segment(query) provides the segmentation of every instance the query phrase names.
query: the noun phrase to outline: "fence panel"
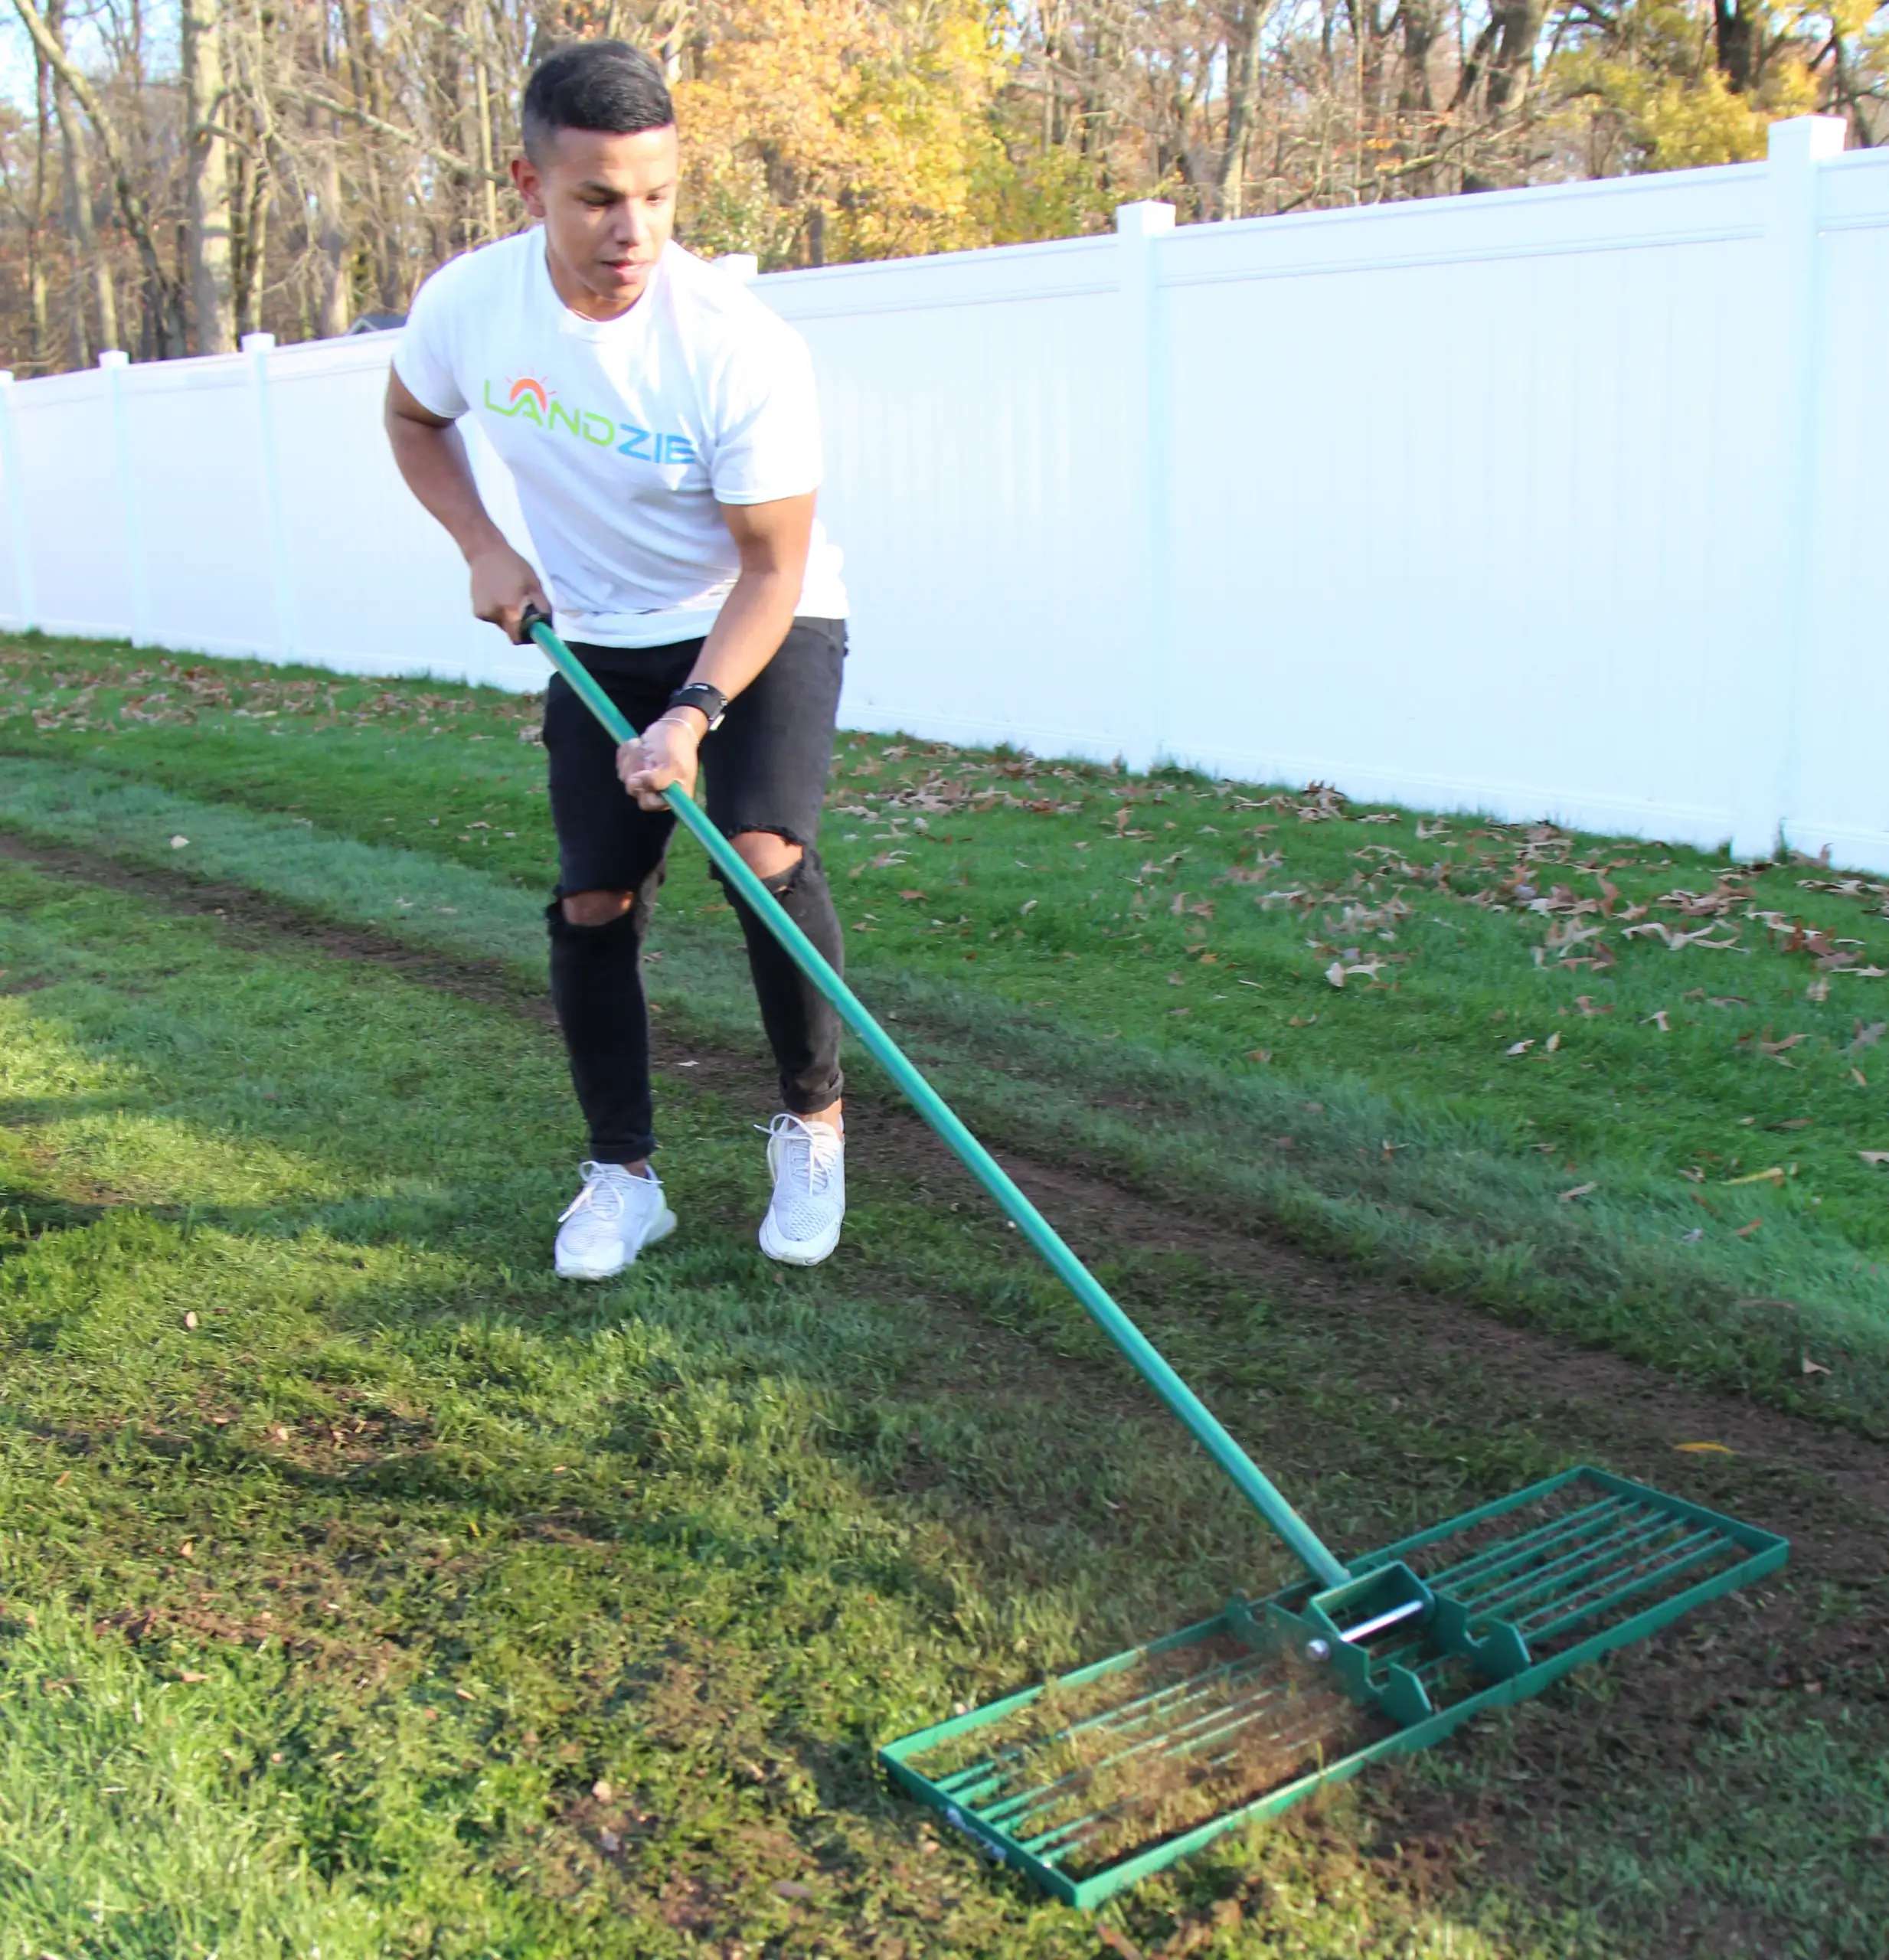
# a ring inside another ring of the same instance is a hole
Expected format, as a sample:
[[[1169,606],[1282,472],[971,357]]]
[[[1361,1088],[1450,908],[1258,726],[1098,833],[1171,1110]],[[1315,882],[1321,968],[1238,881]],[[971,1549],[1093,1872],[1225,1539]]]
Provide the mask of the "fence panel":
[[[381,408],[393,335],[377,335],[271,356],[269,381],[278,475],[289,547],[289,606],[294,621],[298,658],[325,666],[374,673],[423,672],[523,687],[541,684],[542,663],[508,648],[502,635],[469,617],[466,570],[453,543],[408,493],[394,465],[382,426]]]
[[[855,725],[1146,763],[1160,755],[1242,777],[1330,781],[1348,792],[1768,851],[1777,840],[1889,871],[1889,798],[1872,745],[1888,708],[1876,479],[1889,439],[1889,382],[1878,346],[1889,308],[1889,153],[1835,154],[1841,126],[1809,118],[1774,126],[1766,164],[1172,230],[1166,207],[1125,206],[1116,236],[770,276],[755,289],[808,337],[821,378],[828,455],[823,515],[845,552],[855,626],[843,713]],[[542,663],[468,617],[465,567],[397,478],[380,426],[387,335],[131,370],[123,366],[0,387],[1,619],[62,632],[535,688]],[[474,431],[475,469],[507,534],[531,550],[509,477]]]
[[[120,370],[130,479],[137,487],[149,637],[168,648],[229,656],[274,648],[276,640],[266,486],[263,482],[254,385],[246,358],[234,356],[188,363],[154,363]]]
[[[1889,808],[1881,740],[1889,721],[1889,543],[1885,543],[1884,474],[1889,453],[1889,370],[1884,363],[1883,323],[1889,319],[1889,175],[1875,152],[1862,152],[1825,166],[1821,175],[1819,323],[1804,654],[1796,688],[1789,830],[1793,842],[1814,852],[1828,843],[1837,861],[1889,869]]]
[[[1561,190],[1479,199],[1468,212],[1428,206],[1325,215],[1253,228],[1246,277],[1230,276],[1230,243],[1177,234],[1162,270],[1173,399],[1170,572],[1174,688],[1166,744],[1175,754],[1227,773],[1342,782],[1355,791],[1617,827],[1647,822],[1706,841],[1727,834],[1734,730],[1715,671],[1741,626],[1740,501],[1750,497],[1750,455],[1725,406],[1742,384],[1741,347],[1722,329],[1755,269],[1754,172],[1652,180],[1610,213]]]
[[[134,629],[134,568],[110,374],[96,369],[16,384],[11,391],[22,487],[20,501],[26,552],[32,568],[36,623],[47,632],[92,636],[130,637]]]
[[[1122,601],[1127,511],[1121,459],[1126,436],[1118,247],[1100,240],[766,280],[763,295],[809,338],[819,374],[828,454],[822,517],[843,548],[855,622],[844,711],[856,724],[901,728],[956,741],[1016,740],[1054,751],[1113,756],[1141,715],[1134,649]]]

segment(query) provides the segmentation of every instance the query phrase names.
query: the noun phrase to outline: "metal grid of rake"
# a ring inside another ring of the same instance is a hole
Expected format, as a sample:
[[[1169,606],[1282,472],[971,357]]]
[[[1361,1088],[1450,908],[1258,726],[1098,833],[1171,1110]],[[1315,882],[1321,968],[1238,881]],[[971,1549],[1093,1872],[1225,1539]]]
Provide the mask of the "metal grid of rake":
[[[1722,1521],[1708,1514],[1674,1509],[1674,1500],[1649,1498],[1631,1489],[1613,1488],[1513,1536],[1495,1540],[1454,1563],[1433,1569],[1420,1559],[1417,1563],[1427,1583],[1463,1602],[1471,1612],[1472,1626],[1500,1619],[1516,1626],[1538,1657],[1556,1650],[1582,1626],[1601,1621],[1635,1602],[1653,1599],[1688,1577],[1740,1560],[1746,1550]],[[1424,1676],[1442,1670],[1438,1660],[1414,1661],[1420,1642],[1373,1648],[1376,1659],[1403,1661]]]
[[[1502,1619],[1519,1628],[1529,1645],[1531,1665],[1510,1679],[1486,1684],[1402,1626],[1369,1643],[1374,1667],[1399,1662],[1419,1674],[1437,1708],[1429,1718],[1321,1761],[1318,1746],[1361,1712],[1323,1688],[1309,1691],[1276,1655],[1227,1650],[1250,1614],[1240,1601],[1217,1618],[1063,1678],[1048,1691],[1080,1691],[1091,1707],[1076,1720],[1011,1743],[1002,1734],[1045,1690],[1031,1690],[887,1746],[881,1756],[895,1780],[1000,1859],[1068,1903],[1090,1907],[1247,1820],[1274,1815],[1378,1759],[1430,1746],[1476,1713],[1536,1695],[1559,1675],[1774,1570],[1788,1554],[1785,1540],[1644,1486],[1586,1468],[1570,1472],[1355,1561],[1357,1572],[1401,1559],[1469,1610],[1473,1625]],[[1310,1766],[1203,1821],[1137,1844],[1134,1828],[1149,1811],[1133,1792],[1098,1803],[1086,1798],[1132,1783],[1144,1765],[1152,1785],[1181,1765],[1204,1779],[1255,1756]],[[1112,1706],[1092,1707],[1108,1677],[1157,1661],[1181,1671]],[[923,1774],[924,1758],[949,1746],[955,1766],[932,1778]],[[994,1729],[989,1751],[966,1760],[983,1726]],[[1302,1584],[1275,1596],[1289,1611],[1306,1592]]]
[[[1281,1673],[1276,1660],[1250,1651],[1217,1661],[1027,1743],[1018,1744],[936,1779],[936,1787],[955,1805],[1051,1869],[1079,1862],[1097,1839],[1133,1815],[1141,1801],[1132,1795],[1091,1809],[1086,1805],[1087,1793],[1142,1770],[1181,1762],[1204,1770],[1232,1769],[1256,1747],[1274,1759],[1313,1757],[1338,1723],[1348,1723],[1358,1713],[1345,1697],[1323,1688],[1309,1693]],[[1044,1778],[1044,1759],[1071,1755],[1079,1760]]]

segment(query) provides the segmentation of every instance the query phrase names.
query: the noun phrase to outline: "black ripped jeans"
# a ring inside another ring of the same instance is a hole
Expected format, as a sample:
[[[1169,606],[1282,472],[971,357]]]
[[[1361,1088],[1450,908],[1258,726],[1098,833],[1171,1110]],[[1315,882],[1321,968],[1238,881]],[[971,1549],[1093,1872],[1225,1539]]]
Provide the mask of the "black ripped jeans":
[[[647,1010],[641,975],[642,946],[676,819],[668,810],[644,812],[621,786],[614,743],[560,675],[547,688],[544,731],[560,866],[557,894],[548,909],[551,990],[594,1160],[613,1164],[638,1161],[654,1151]],[[707,814],[724,835],[767,831],[803,848],[799,863],[765,883],[836,970],[844,959],[841,930],[815,845],[831,760],[847,632],[844,622],[797,618],[776,655],[701,743]],[[744,933],[763,1024],[776,1059],[784,1107],[805,1115],[828,1106],[842,1094],[839,1017],[736,893],[729,891]],[[701,639],[639,650],[576,645],[575,651],[639,732],[662,713],[701,652]],[[564,896],[595,889],[632,893],[629,911],[603,926],[575,926],[563,916]]]

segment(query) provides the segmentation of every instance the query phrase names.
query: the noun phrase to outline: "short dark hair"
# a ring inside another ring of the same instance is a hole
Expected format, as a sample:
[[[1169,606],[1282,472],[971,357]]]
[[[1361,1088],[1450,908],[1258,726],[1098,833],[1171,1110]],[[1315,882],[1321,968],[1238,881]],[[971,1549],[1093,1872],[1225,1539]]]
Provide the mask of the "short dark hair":
[[[524,93],[521,118],[524,148],[536,160],[545,144],[565,128],[628,135],[669,126],[675,121],[672,102],[662,72],[648,55],[619,39],[582,41],[560,49],[543,59],[532,71]]]

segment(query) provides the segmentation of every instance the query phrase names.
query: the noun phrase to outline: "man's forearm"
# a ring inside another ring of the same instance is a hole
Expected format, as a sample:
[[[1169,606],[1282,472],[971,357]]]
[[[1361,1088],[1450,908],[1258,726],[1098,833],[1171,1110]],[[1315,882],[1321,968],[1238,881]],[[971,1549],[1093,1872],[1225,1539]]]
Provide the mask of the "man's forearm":
[[[504,543],[503,536],[485,508],[475,481],[463,439],[456,426],[434,426],[390,414],[387,425],[394,459],[404,481],[420,503],[449,533],[469,563],[482,550]]]
[[[743,691],[773,658],[792,626],[804,575],[802,567],[743,571],[727,599],[689,675],[690,681],[707,682],[731,699]]]

